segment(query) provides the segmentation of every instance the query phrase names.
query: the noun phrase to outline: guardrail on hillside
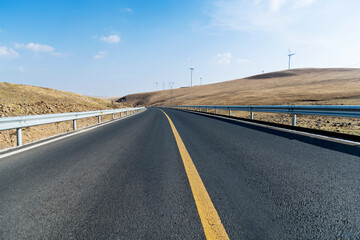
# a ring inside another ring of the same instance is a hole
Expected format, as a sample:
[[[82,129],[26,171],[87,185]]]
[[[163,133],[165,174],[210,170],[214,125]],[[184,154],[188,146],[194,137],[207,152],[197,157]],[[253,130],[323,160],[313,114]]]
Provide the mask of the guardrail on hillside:
[[[312,106],[304,105],[306,106],[293,105],[281,106],[283,105],[255,106],[239,106],[211,105],[190,105],[188,106],[166,106],[172,108],[176,108],[196,111],[198,108],[201,112],[203,108],[207,113],[209,109],[215,110],[216,115],[219,109],[229,111],[229,116],[231,116],[231,111],[246,111],[250,112],[250,119],[253,119],[253,112],[278,113],[292,114],[292,125],[296,127],[296,115],[322,115],[329,116],[352,117],[360,117],[360,106],[342,105],[322,105]]]
[[[22,128],[35,126],[47,124],[68,121],[73,121],[73,129],[76,130],[76,120],[91,117],[98,117],[98,123],[101,123],[101,116],[105,115],[112,114],[112,118],[114,119],[114,114],[119,113],[122,118],[122,113],[126,112],[126,116],[145,109],[143,106],[138,108],[132,108],[116,109],[95,111],[83,112],[64,113],[54,114],[34,115],[14,117],[10,117],[0,118],[0,131],[13,129],[17,129],[17,146],[22,146]]]

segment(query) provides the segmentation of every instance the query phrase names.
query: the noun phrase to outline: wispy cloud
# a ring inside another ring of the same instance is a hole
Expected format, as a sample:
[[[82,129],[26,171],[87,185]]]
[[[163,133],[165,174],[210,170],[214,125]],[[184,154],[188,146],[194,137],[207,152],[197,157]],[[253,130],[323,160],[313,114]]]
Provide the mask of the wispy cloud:
[[[58,57],[63,57],[68,56],[68,54],[60,52],[55,52],[55,48],[49,45],[36,43],[35,43],[32,42],[27,44],[19,43],[14,44],[15,48],[19,49],[23,49],[28,50],[37,54],[40,53],[47,53],[50,55]]]
[[[237,0],[214,0],[206,13],[211,17],[210,27],[216,27],[222,30],[240,31],[245,30],[263,30],[272,31],[286,28],[293,23],[297,21],[302,16],[302,12],[297,9],[307,7],[314,3],[317,0],[255,0],[251,1]]]
[[[276,11],[280,9],[281,5],[282,5],[287,2],[285,1],[287,0],[270,0],[270,9],[274,11]]]
[[[0,46],[0,58],[15,58],[19,57],[19,55],[14,49],[10,48],[9,48],[6,46]]]
[[[121,40],[120,36],[117,34],[113,34],[106,37],[106,36],[101,37],[100,40],[107,43],[113,44],[115,43],[119,43]]]
[[[106,57],[107,56],[107,52],[105,51],[99,51],[98,54],[93,57],[95,59],[101,59]]]
[[[225,52],[227,53],[221,53],[217,54],[217,63],[221,65],[230,64],[232,57],[231,53],[229,52]]]
[[[24,72],[25,70],[26,69],[22,66],[19,66],[18,69],[19,72]]]
[[[51,46],[43,44],[34,43],[30,42],[32,43],[24,44],[15,44],[15,47],[19,49],[26,49],[35,52],[46,52],[44,53],[52,52],[56,49]]]
[[[133,9],[129,8],[125,8],[124,10],[123,8],[123,11],[131,13],[133,13]]]
[[[302,8],[307,6],[316,1],[314,0],[266,0],[260,1],[258,0],[257,3],[265,3],[268,1],[269,6],[270,10],[276,11],[280,10],[283,6],[285,6],[293,8]]]
[[[69,54],[60,52],[50,52],[49,54],[53,56],[60,57],[65,57],[69,56]]]

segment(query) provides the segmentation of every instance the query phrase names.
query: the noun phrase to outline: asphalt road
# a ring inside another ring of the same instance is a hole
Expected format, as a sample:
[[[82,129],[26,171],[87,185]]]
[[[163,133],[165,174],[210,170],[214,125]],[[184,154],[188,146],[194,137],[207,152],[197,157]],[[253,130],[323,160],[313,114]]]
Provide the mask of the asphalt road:
[[[1,159],[0,164],[0,239],[205,239],[204,231],[179,151],[167,118],[159,109],[149,109],[143,113],[76,135]],[[360,239],[360,147],[244,123],[175,110],[166,109],[165,111],[174,123],[194,163],[230,239]]]

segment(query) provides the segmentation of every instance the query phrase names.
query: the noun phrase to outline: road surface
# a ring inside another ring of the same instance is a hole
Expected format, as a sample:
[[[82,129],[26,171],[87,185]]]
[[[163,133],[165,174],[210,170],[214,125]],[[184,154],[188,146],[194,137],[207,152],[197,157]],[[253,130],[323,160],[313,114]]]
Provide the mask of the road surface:
[[[140,114],[7,157],[0,159],[0,239],[205,239],[207,235],[190,181],[191,177],[185,169],[182,155],[168,119],[160,109],[152,108]],[[164,109],[180,136],[227,234],[230,239],[360,239],[360,145],[346,144],[290,132],[171,109]]]

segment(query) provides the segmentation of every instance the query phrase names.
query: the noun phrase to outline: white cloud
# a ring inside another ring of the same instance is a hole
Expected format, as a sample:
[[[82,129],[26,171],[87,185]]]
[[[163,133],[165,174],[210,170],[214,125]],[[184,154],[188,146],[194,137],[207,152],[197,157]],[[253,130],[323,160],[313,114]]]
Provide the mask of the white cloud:
[[[68,56],[68,54],[60,52],[55,52],[55,48],[51,46],[45,44],[33,43],[32,42],[27,44],[20,43],[16,43],[14,44],[15,48],[20,49],[24,49],[29,50],[35,53],[47,53],[53,56],[60,57]]]
[[[44,45],[36,43],[29,43],[27,44],[15,44],[15,48],[22,49],[22,48],[25,49],[35,52],[52,52],[56,49],[48,45]]]
[[[309,6],[317,0],[255,0],[251,1],[237,0],[213,0],[207,12],[207,13],[211,18],[210,27],[216,27],[222,30],[240,31],[245,30],[254,30],[277,31],[285,29],[292,24],[300,20],[305,13],[303,11],[299,11],[299,8],[304,8]]]
[[[60,52],[50,52],[49,54],[53,56],[60,57],[64,57],[68,56],[68,54]]]
[[[287,2],[285,1],[287,0],[270,0],[270,4],[269,2],[270,8],[271,10],[276,11],[280,9],[281,5],[282,5]]]
[[[55,50],[56,49],[48,45],[43,45],[36,43],[30,43],[26,45],[25,48],[32,51],[37,52],[51,52]]]
[[[98,54],[93,57],[95,59],[101,59],[106,57],[107,56],[107,52],[105,51],[99,51]]]
[[[270,0],[269,2],[269,6],[270,10],[276,11],[280,10],[283,6],[287,4],[289,6],[293,8],[302,8],[307,6],[316,1],[314,0]],[[260,2],[259,0],[258,3]]]
[[[127,12],[132,13],[133,11],[133,9],[129,8],[125,8],[124,11]]]
[[[309,5],[313,3],[314,2],[316,1],[314,0],[302,0],[298,1],[295,5],[295,7],[299,8],[308,6]]]
[[[226,64],[230,64],[232,56],[230,52],[225,52],[227,53],[221,53],[217,54],[217,63],[222,65]]]
[[[111,34],[113,35],[108,35],[110,36],[106,37],[105,36],[100,38],[101,41],[112,44],[113,43],[119,43],[121,39],[119,35],[117,34]]]
[[[19,57],[19,55],[14,49],[6,47],[7,46],[0,46],[0,58],[15,58]]]

